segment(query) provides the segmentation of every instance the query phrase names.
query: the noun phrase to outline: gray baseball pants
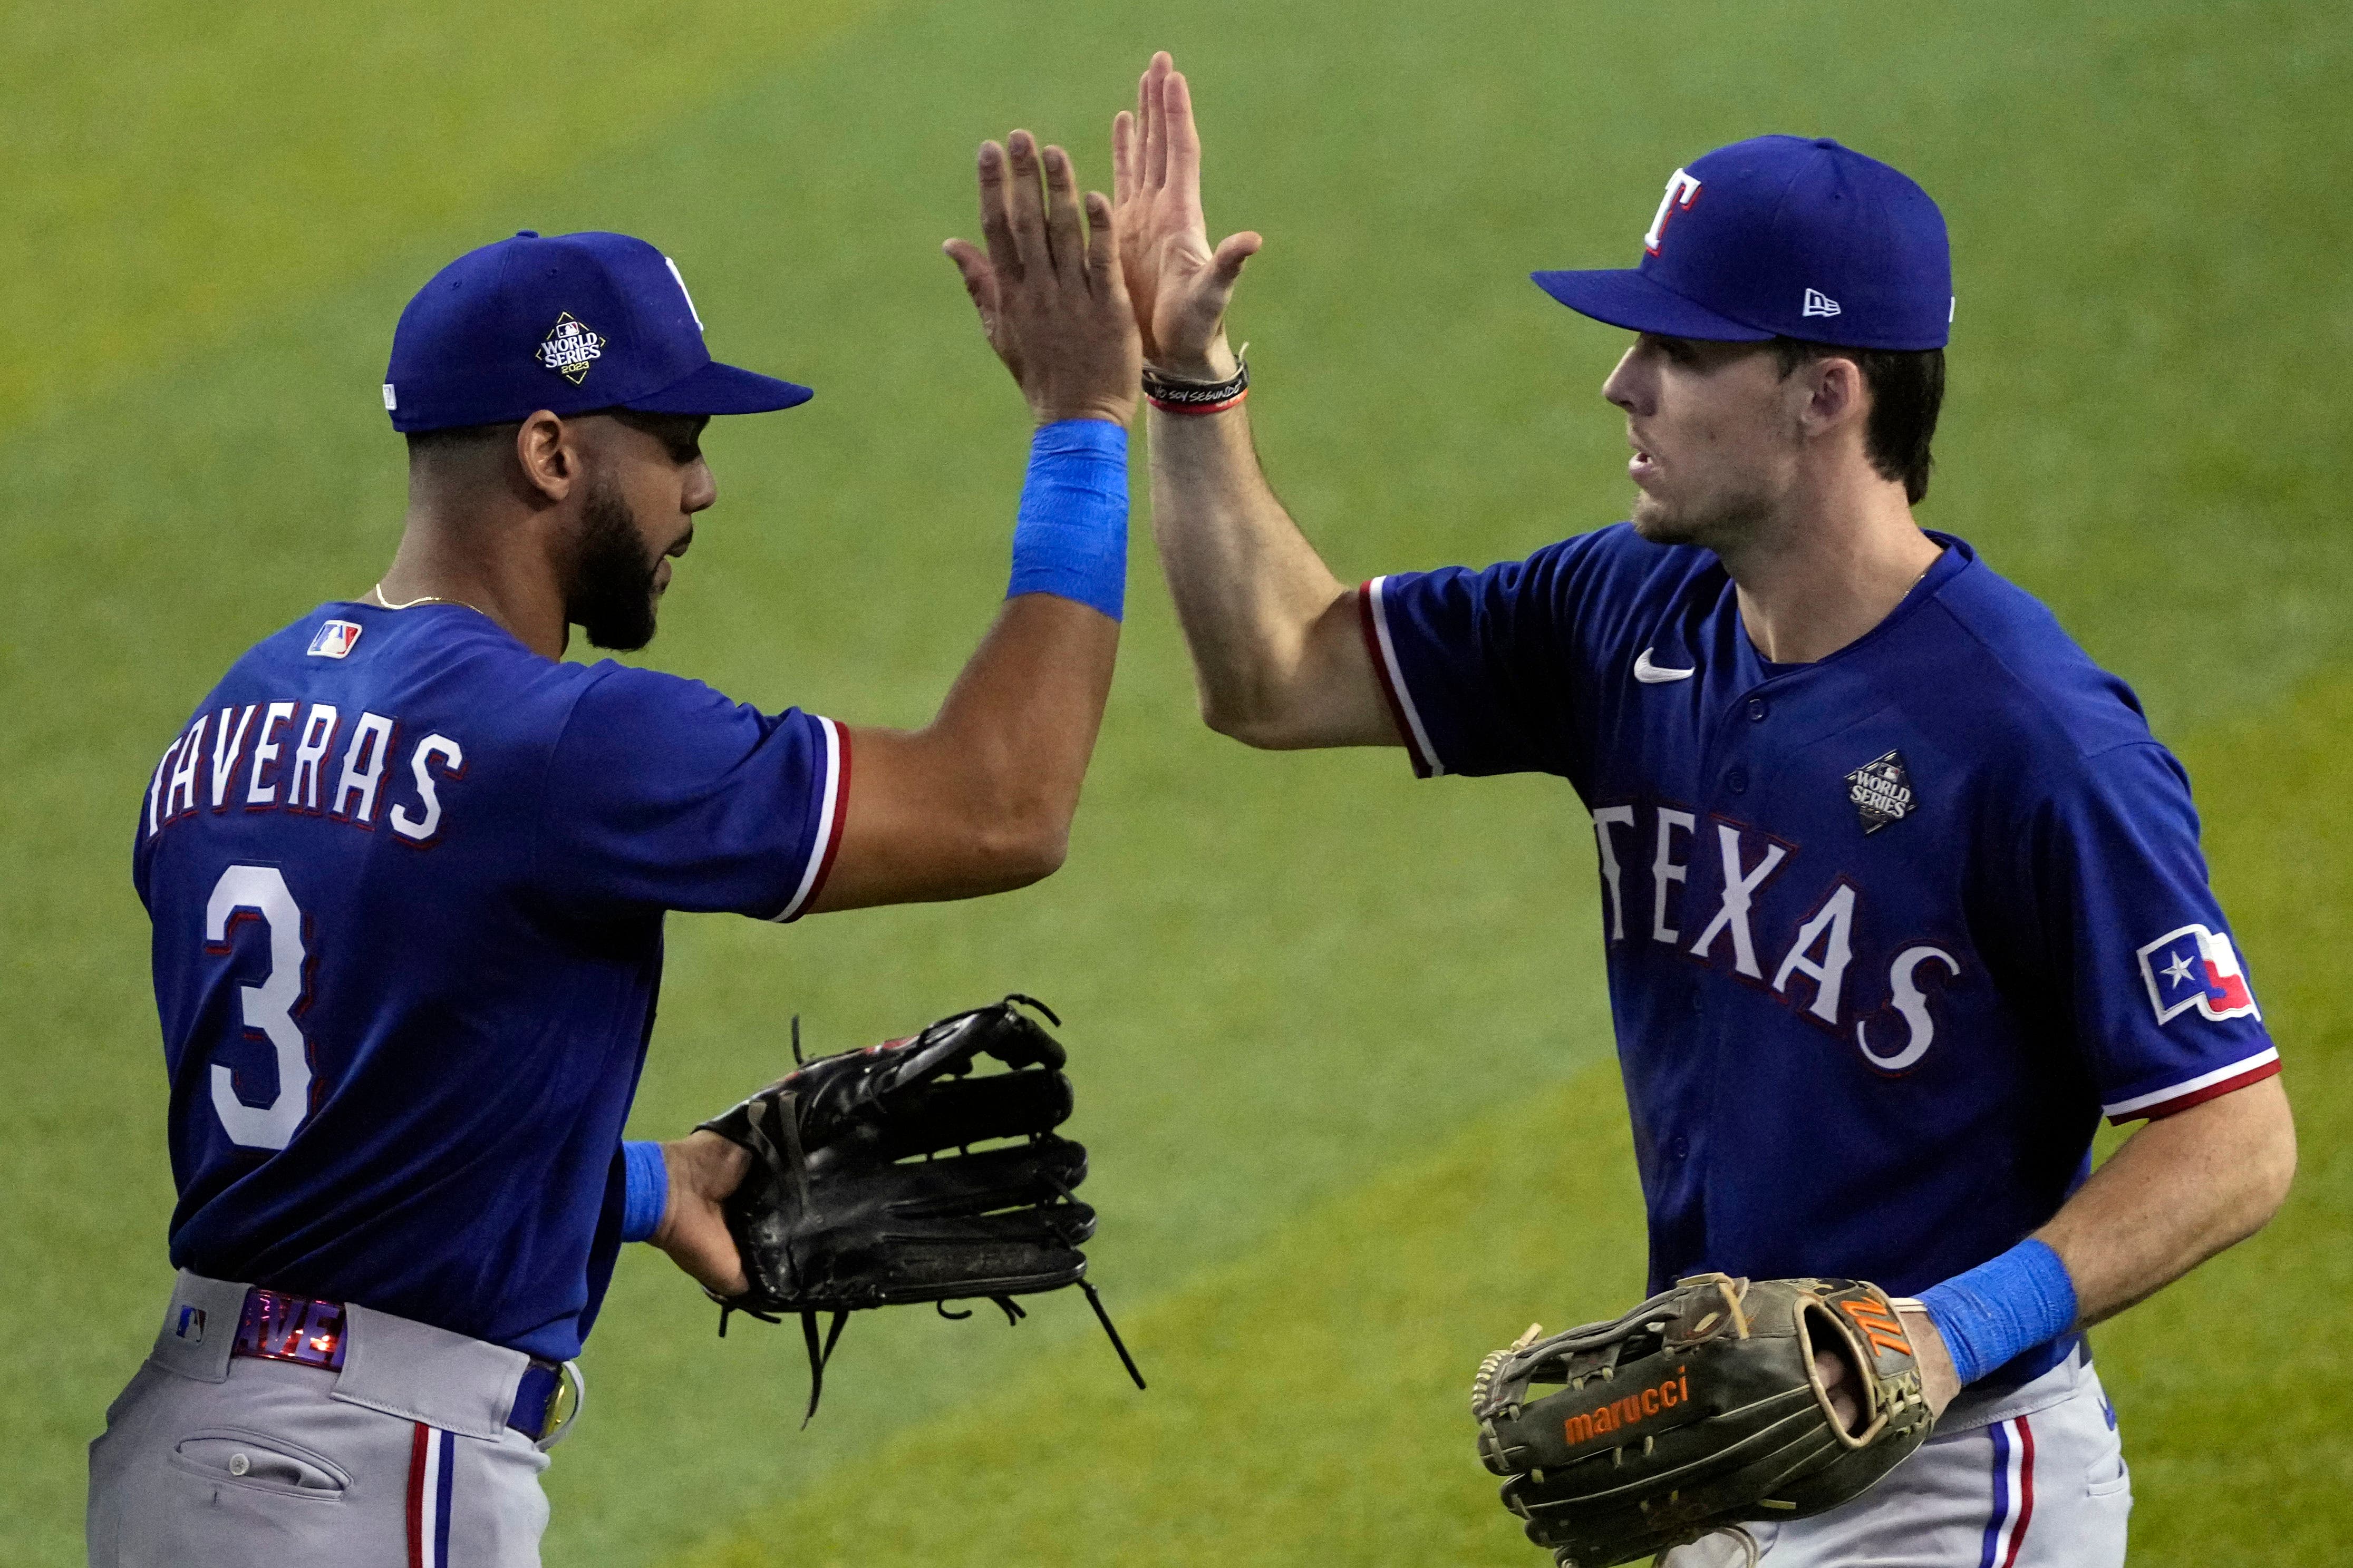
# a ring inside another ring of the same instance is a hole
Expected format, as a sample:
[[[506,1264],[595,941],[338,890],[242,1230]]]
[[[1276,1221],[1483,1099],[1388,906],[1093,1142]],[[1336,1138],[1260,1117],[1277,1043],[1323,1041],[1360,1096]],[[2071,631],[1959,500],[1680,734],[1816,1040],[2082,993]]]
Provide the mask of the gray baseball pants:
[[[1763,1568],[2118,1568],[2125,1562],[2131,1486],[2110,1405],[2089,1362],[2080,1349],[2068,1362],[1996,1401],[1972,1401],[1965,1390],[1926,1444],[1871,1490],[1841,1508],[1803,1521],[1750,1525]],[[1741,1568],[1747,1561],[1743,1542],[1721,1532],[1668,1554],[1667,1568]]]
[[[354,1305],[346,1309],[347,1352],[341,1371],[229,1355],[247,1287],[182,1272],[153,1352],[107,1413],[107,1430],[91,1445],[87,1538],[90,1568],[280,1568],[299,1563],[343,1568],[536,1568],[548,1509],[539,1479],[549,1461],[527,1436],[505,1425],[528,1359],[517,1352]]]

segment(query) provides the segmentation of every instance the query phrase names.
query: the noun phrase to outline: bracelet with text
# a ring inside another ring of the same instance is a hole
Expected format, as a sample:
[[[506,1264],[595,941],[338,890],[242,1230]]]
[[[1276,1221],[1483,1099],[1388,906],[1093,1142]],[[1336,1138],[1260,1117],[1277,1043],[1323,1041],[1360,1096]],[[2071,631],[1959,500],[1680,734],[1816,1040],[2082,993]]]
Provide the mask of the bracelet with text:
[[[1203,415],[1219,412],[1240,405],[1247,395],[1249,381],[1248,363],[1238,356],[1236,374],[1223,381],[1206,383],[1171,378],[1147,365],[1143,370],[1143,389],[1151,405],[1165,412],[1182,415]]]

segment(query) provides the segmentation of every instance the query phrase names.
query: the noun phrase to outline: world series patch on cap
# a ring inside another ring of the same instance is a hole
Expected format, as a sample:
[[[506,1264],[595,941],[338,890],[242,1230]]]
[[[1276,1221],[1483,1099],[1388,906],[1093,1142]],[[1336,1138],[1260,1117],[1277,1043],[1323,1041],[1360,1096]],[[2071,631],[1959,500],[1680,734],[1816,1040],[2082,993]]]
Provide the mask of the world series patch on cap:
[[[435,276],[407,304],[396,327],[382,395],[395,428],[405,433],[521,420],[542,409],[565,416],[607,408],[704,416],[763,412],[792,407],[813,395],[805,386],[713,361],[704,343],[702,323],[676,263],[643,239],[603,231],[549,237],[525,232],[462,255]]]
[[[1706,341],[1763,341],[1780,336],[1858,348],[1914,351],[1945,347],[1954,312],[1948,237],[1941,210],[1920,186],[1900,172],[1828,139],[1768,134],[1718,149],[1672,173],[1643,239],[1643,255],[1633,268],[1535,272],[1532,279],[1557,300],[1589,317],[1634,331]]]

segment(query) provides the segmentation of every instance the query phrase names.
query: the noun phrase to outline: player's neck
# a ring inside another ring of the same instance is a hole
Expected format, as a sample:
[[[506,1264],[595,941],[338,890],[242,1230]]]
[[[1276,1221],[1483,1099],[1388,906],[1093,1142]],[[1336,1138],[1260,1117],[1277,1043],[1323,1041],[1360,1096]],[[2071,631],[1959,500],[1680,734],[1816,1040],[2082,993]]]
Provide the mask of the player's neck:
[[[1895,609],[1938,556],[1941,548],[1917,528],[1902,484],[1849,471],[1817,485],[1800,487],[1771,515],[1761,519],[1737,541],[1717,551],[1736,584],[1743,624],[1757,652],[1775,663],[1819,661],[1866,635]]]
[[[393,606],[409,605],[419,600],[456,603],[480,611],[543,658],[561,658],[568,644],[569,625],[554,574],[526,528],[460,522],[412,501],[396,554],[377,584],[382,601]]]

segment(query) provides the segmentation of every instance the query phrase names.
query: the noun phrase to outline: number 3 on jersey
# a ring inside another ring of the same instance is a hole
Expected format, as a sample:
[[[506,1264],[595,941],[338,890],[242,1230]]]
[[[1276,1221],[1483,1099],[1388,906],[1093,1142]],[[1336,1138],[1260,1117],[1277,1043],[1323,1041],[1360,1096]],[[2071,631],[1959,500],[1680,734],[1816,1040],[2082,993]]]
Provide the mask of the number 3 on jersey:
[[[243,1023],[248,1035],[266,1038],[275,1048],[278,1087],[275,1097],[266,1106],[248,1105],[237,1095],[232,1069],[216,1062],[209,1068],[213,1104],[232,1141],[242,1147],[284,1149],[308,1110],[311,1073],[306,1042],[292,1016],[304,994],[303,917],[280,871],[275,867],[240,864],[229,866],[214,887],[206,910],[206,951],[226,955],[231,949],[230,932],[238,921],[256,919],[268,933],[269,966],[260,984],[240,985]]]

